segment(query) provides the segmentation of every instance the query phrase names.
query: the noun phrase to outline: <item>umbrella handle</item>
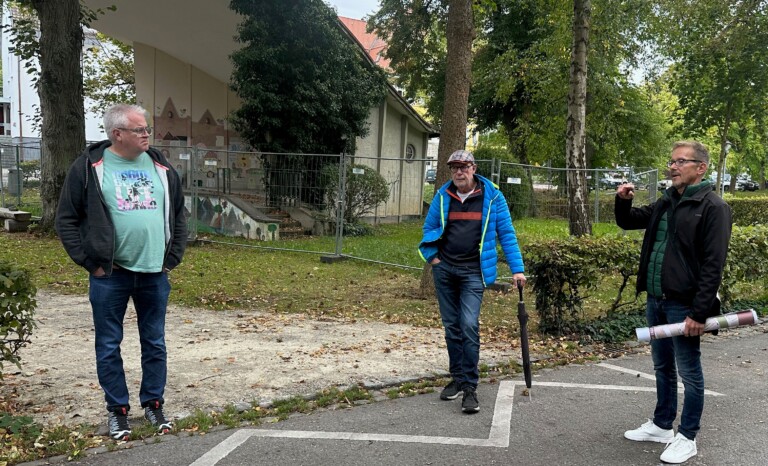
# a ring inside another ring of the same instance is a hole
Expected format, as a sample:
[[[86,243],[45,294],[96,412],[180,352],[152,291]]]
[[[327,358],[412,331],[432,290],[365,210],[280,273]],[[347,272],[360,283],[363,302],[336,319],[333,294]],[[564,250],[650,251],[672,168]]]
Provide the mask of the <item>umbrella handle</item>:
[[[517,279],[516,283],[519,293],[519,299],[521,303],[523,300],[523,286],[521,281]]]

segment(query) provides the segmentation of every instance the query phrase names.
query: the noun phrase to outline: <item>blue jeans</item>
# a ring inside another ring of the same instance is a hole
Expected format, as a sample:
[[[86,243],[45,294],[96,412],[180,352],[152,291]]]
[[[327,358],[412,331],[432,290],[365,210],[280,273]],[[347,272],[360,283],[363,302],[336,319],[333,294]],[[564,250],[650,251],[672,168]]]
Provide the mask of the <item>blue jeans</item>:
[[[683,408],[678,431],[692,441],[700,429],[700,420],[702,415],[704,402],[704,380],[701,362],[700,337],[690,337],[680,336],[655,340],[651,341],[652,355],[656,377],[657,403],[654,414],[654,424],[663,429],[671,429],[676,418],[678,397],[677,388],[677,374],[681,377],[684,387]],[[691,307],[672,300],[648,296],[646,314],[649,326],[683,322],[690,313]]]
[[[123,337],[123,323],[129,298],[132,298],[136,309],[141,352],[142,379],[139,396],[142,406],[153,400],[164,401],[163,397],[167,371],[167,355],[164,335],[166,310],[170,287],[166,273],[139,273],[120,268],[114,269],[111,275],[98,277],[90,276],[90,289],[89,294],[92,307],[95,336],[95,345],[98,380],[104,392],[108,411],[121,405],[129,408],[129,396],[120,348]]]
[[[479,319],[484,287],[479,269],[452,266],[443,261],[433,266],[433,275],[445,336],[449,358],[449,372],[461,389],[469,387],[476,388],[479,380],[479,372],[478,368],[480,344],[479,327]]]

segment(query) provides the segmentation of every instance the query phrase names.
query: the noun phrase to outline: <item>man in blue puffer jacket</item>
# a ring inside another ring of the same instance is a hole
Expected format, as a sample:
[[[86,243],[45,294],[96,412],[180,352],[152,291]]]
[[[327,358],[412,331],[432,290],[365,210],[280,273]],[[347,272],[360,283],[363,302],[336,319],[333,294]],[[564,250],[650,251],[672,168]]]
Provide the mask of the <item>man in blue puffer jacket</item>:
[[[436,192],[426,218],[419,250],[422,259],[431,264],[449,357],[449,370],[453,380],[441,391],[441,400],[454,400],[463,392],[462,412],[475,413],[480,411],[476,391],[479,378],[479,318],[484,288],[495,282],[497,275],[497,241],[501,245],[515,282],[525,285],[524,265],[507,203],[503,195],[491,181],[475,173],[476,169],[474,157],[469,151],[459,150],[450,155],[448,162],[453,178]]]

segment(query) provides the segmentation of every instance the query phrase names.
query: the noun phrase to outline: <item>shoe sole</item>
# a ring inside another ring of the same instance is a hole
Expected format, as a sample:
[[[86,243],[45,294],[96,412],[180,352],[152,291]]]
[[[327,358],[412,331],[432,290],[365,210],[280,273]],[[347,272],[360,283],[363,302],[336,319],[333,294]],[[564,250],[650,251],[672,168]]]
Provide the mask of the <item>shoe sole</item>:
[[[160,426],[157,428],[158,434],[163,435],[171,432],[173,425],[169,423],[170,424],[164,424]]]
[[[666,459],[668,460],[661,459],[662,462],[668,464],[681,464],[686,462],[691,458],[697,455],[695,454],[691,454],[693,455],[687,456],[683,459],[672,460]]]
[[[629,440],[643,442],[651,442],[662,443],[666,444],[671,443],[674,439],[674,437],[665,438],[653,437],[631,437],[625,434],[624,437]]]
[[[130,440],[130,438],[131,432],[129,431],[127,432],[122,432],[119,434],[110,434],[110,436],[113,440],[120,441],[126,441]]]
[[[474,414],[480,411],[480,408],[478,407],[476,408],[462,408],[462,412],[469,414]]]
[[[441,400],[448,401],[457,399],[459,397],[460,393],[456,393],[456,394],[452,396],[442,395],[441,393],[440,398]]]

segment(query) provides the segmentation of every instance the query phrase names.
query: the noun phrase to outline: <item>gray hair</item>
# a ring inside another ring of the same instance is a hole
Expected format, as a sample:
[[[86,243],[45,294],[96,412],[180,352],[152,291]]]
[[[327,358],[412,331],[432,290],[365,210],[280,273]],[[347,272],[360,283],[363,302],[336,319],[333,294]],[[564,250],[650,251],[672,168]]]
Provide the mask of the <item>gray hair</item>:
[[[695,159],[700,161],[709,165],[710,159],[708,148],[703,144],[697,141],[691,140],[682,140],[674,143],[672,150],[674,150],[680,147],[685,147],[693,149],[694,153]]]
[[[109,139],[114,142],[113,137],[113,130],[121,127],[125,127],[128,123],[128,115],[137,113],[142,114],[147,121],[149,120],[149,112],[141,106],[132,104],[117,104],[108,108],[104,114],[103,119],[103,127]]]

